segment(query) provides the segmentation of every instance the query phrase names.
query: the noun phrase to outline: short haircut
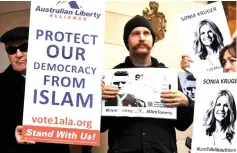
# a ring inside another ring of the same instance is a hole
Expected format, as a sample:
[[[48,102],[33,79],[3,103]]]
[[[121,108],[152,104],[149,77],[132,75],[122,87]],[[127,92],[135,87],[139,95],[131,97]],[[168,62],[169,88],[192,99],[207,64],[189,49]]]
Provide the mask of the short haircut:
[[[129,76],[129,73],[126,71],[116,71],[114,74],[114,76]]]
[[[196,77],[195,79],[194,76],[191,74],[187,76],[186,79],[186,80],[191,81],[196,81]]]

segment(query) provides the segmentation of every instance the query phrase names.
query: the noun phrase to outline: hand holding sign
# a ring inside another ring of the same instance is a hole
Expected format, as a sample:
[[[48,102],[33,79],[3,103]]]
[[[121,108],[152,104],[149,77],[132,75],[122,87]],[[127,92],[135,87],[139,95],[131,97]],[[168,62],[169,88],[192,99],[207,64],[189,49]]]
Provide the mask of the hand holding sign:
[[[104,79],[101,80],[102,93],[102,97],[103,99],[112,98],[116,97],[116,96],[118,93],[119,89],[116,87],[109,85],[105,85]]]
[[[161,101],[165,104],[163,105],[170,106],[184,107],[188,107],[189,104],[188,99],[182,92],[178,91],[165,91],[161,92]]]
[[[184,54],[186,55],[182,55],[182,58],[180,64],[181,68],[186,71],[187,68],[191,66],[190,65],[189,63],[194,61],[189,57],[191,56]]]
[[[35,144],[35,142],[34,141],[30,141],[24,140],[22,138],[22,129],[23,127],[19,125],[18,125],[15,130],[15,137],[18,144]]]

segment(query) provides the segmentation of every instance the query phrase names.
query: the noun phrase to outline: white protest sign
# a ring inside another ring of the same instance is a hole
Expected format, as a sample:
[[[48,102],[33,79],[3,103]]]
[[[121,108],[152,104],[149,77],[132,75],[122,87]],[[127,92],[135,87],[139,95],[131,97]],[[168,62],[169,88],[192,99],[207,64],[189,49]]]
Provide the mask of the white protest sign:
[[[223,47],[231,42],[231,37],[228,25],[223,7],[221,1],[215,2],[194,10],[189,11],[181,14],[177,16],[177,22],[179,26],[180,30],[180,35],[184,50],[191,58],[194,62],[190,64],[190,68],[187,69],[196,76],[197,75],[205,72],[209,72],[218,73],[223,71],[219,60],[219,52]]]
[[[116,86],[120,89],[118,95],[114,98],[103,101],[102,106],[102,116],[116,116],[139,117],[160,118],[173,119],[177,119],[177,107],[167,107],[161,102],[160,97],[162,91],[173,90],[178,90],[178,76],[177,71],[173,69],[163,68],[127,68],[125,69],[116,69],[108,70],[104,72],[105,80],[105,85],[111,85]]]
[[[197,87],[196,94],[195,106],[193,127],[192,146],[192,153],[196,153],[200,152],[205,153],[212,153],[223,152],[232,153],[237,151],[237,132],[236,125],[237,127],[236,116],[236,109],[237,92],[236,88],[237,82],[237,73],[224,73],[216,75],[212,75],[207,73],[202,75],[198,75],[196,87]]]
[[[104,46],[105,1],[88,0],[72,1],[31,1],[30,28],[28,52],[26,83],[23,122],[23,139],[39,142],[61,143],[68,144],[77,144],[97,146],[100,144],[101,88],[102,67]]]

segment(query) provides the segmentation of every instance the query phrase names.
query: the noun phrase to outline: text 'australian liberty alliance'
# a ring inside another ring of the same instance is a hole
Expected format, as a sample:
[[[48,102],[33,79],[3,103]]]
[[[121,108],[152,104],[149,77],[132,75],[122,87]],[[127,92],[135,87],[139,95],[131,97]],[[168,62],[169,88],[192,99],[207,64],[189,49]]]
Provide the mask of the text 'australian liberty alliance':
[[[40,6],[36,6],[38,7],[34,10],[37,11],[49,13],[52,13],[64,15],[71,15],[80,16],[93,17],[97,19],[102,15],[96,12],[86,12],[82,10],[78,9],[74,11],[68,10],[62,8],[58,9],[50,8],[45,8]]]

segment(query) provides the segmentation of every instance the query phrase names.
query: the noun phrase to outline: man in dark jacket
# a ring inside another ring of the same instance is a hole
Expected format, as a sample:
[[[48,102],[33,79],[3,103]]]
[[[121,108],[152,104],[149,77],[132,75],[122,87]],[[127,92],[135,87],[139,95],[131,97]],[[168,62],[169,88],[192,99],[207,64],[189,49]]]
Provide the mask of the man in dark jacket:
[[[108,130],[108,144],[109,146],[108,153],[177,153],[176,138],[175,128],[181,131],[185,130],[192,124],[193,120],[193,116],[194,104],[192,100],[182,93],[182,89],[179,83],[179,91],[165,91],[161,93],[161,101],[167,106],[177,106],[177,119],[175,120],[164,119],[146,118],[124,117],[102,117],[101,124],[101,131],[103,132]],[[126,57],[124,62],[119,64],[115,67],[116,69],[123,68],[139,68],[143,67],[166,68],[163,63],[159,63],[157,59],[151,57],[150,52],[154,44],[155,36],[153,29],[151,25],[144,17],[138,15],[133,18],[127,22],[124,28],[124,37],[123,37],[125,45],[129,51],[130,56]],[[106,99],[114,98],[119,90],[111,86],[106,86],[102,83],[103,98]]]
[[[28,41],[29,27],[18,27],[8,31],[1,36],[0,41],[4,43],[11,64],[8,67],[4,72],[0,74],[0,91],[1,97],[0,102],[2,106],[2,115],[3,120],[1,125],[2,137],[3,142],[1,146],[1,152],[4,153],[70,153],[69,145],[59,144],[41,143],[29,144],[18,144],[15,137],[15,130],[17,126],[22,124],[23,112],[24,102],[25,80],[26,71],[27,57]],[[37,46],[34,47],[37,49]]]

